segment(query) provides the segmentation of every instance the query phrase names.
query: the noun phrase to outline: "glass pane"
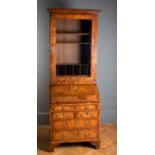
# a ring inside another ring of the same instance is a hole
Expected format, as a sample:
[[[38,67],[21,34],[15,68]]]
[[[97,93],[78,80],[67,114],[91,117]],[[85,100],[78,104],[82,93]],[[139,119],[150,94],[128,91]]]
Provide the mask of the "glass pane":
[[[68,76],[81,75],[85,75],[90,76],[91,58],[91,20],[75,20],[61,19],[57,19],[56,24],[56,72],[57,76],[63,76],[67,75]]]

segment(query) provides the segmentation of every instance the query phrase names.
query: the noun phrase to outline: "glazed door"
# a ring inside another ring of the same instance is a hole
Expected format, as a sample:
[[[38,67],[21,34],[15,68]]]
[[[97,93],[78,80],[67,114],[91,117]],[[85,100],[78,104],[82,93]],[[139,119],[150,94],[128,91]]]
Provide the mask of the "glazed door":
[[[75,16],[69,14],[65,15],[61,14],[53,14],[51,17],[51,74],[51,82],[58,83],[87,83],[95,81],[96,67],[96,44],[95,46],[96,38],[96,31],[97,29],[95,27],[97,24],[95,20],[97,19],[96,16],[92,15],[80,15],[80,14]]]

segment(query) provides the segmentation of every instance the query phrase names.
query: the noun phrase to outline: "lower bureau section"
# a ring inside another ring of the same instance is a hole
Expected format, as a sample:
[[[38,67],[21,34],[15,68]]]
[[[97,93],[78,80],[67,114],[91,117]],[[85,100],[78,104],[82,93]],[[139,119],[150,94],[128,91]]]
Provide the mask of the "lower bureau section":
[[[50,149],[53,150],[55,146],[59,145],[60,143],[81,142],[90,142],[98,148],[99,148],[99,127],[100,123],[99,121],[100,109],[99,107],[100,103],[98,102],[70,102],[66,102],[60,101],[62,102],[55,103],[51,103],[49,111],[50,113]]]
[[[67,141],[78,140],[93,139],[94,139],[98,137],[97,134],[98,133],[96,129],[84,129],[82,130],[65,131],[53,131],[53,140],[56,141]]]

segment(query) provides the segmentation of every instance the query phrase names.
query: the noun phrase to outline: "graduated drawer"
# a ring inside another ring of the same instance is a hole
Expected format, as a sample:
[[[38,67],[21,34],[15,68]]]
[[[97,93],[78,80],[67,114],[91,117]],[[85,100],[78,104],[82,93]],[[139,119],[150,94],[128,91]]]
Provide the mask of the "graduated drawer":
[[[74,112],[55,112],[51,114],[52,120],[63,119],[73,119],[74,117]]]
[[[57,105],[59,104],[52,105],[52,111],[56,112],[63,111],[79,111],[92,110],[96,110],[97,108],[97,104],[87,104],[83,103],[83,105],[75,105],[61,104]]]
[[[51,124],[53,129],[56,130],[70,129],[74,129],[87,128],[93,128],[97,127],[98,123],[98,120],[96,119],[90,119],[88,120],[66,120],[62,121],[60,120],[54,121],[53,120]]]
[[[75,128],[92,128],[97,127],[98,121],[95,119],[91,119],[87,120],[76,120],[75,124]]]
[[[77,112],[76,118],[81,119],[87,119],[94,118],[98,118],[98,111],[81,111]]]
[[[59,141],[59,140],[63,141],[76,140],[80,140],[93,139],[97,138],[97,130],[95,129],[89,129],[91,130],[87,129],[82,129],[84,130],[67,131],[54,131],[53,134],[53,140],[55,141]]]

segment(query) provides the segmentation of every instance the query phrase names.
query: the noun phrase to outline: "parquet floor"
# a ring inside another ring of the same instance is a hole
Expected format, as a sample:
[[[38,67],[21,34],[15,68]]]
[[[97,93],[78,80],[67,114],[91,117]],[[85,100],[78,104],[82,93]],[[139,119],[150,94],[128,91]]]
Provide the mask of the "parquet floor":
[[[92,145],[89,143],[73,143],[75,144],[70,143],[62,144],[57,147],[55,147],[54,152],[48,152],[49,133],[49,126],[38,126],[38,155],[116,155],[117,153],[117,131],[117,124],[115,123],[107,123],[101,126],[101,140],[100,149],[94,149]]]

